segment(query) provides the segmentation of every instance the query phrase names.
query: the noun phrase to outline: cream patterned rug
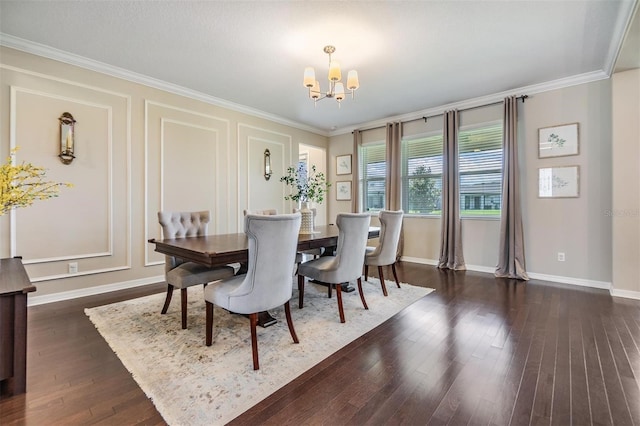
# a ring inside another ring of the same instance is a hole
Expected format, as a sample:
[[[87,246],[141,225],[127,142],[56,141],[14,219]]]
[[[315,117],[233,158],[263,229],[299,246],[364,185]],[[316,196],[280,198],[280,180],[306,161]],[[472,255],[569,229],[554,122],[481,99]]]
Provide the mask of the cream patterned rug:
[[[369,310],[364,310],[357,291],[343,294],[346,323],[340,324],[335,295],[329,300],[325,287],[308,283],[305,287],[305,309],[298,309],[296,288],[291,302],[292,318],[300,343],[294,345],[287,327],[283,307],[269,312],[279,321],[275,325],[265,328],[258,327],[258,341],[260,370],[253,371],[248,319],[242,316],[231,314],[218,307],[214,307],[214,344],[210,347],[205,347],[205,306],[202,295],[203,286],[189,288],[188,329],[183,331],[180,326],[180,298],[177,292],[167,314],[159,315],[165,294],[158,294],[85,310],[85,312],[142,389],[153,402],[167,423],[171,425],[220,425],[226,423],[327,357],[433,290],[404,284],[399,290],[394,282],[386,280],[389,297],[383,297],[378,278],[369,278],[369,282],[362,281]]]

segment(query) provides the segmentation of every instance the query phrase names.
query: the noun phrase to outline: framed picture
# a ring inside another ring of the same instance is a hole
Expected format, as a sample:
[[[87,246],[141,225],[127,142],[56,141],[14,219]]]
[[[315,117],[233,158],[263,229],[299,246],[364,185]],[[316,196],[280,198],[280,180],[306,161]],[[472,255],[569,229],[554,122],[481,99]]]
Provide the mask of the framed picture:
[[[348,154],[349,155],[336,156],[336,175],[347,175],[352,173],[352,155]]]
[[[336,200],[340,201],[344,201],[351,200],[351,181],[337,181],[336,184]]]
[[[550,127],[542,128],[539,129],[539,139],[538,154],[539,158],[543,158],[564,156],[575,155],[579,154],[579,126],[578,122]]]
[[[539,180],[539,192],[538,196],[541,198],[571,198],[579,197],[579,166],[564,166],[560,167],[541,168],[538,170]]]

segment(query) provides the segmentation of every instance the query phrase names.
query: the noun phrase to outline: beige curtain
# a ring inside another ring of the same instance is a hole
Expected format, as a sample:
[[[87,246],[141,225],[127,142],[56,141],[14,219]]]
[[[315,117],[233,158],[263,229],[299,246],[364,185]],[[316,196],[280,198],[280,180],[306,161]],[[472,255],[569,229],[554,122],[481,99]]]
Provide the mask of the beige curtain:
[[[525,268],[524,243],[518,172],[517,131],[517,97],[513,96],[504,99],[503,159],[502,198],[500,234],[498,262],[494,276],[529,280]]]
[[[387,188],[386,193],[386,208],[389,210],[399,210],[401,207],[401,181],[402,177],[401,164],[401,152],[402,122],[386,123],[386,184]]]
[[[458,140],[459,114],[457,110],[444,112],[443,137],[444,141],[443,152],[442,193],[442,222],[440,255],[438,267],[445,269],[466,270],[463,254],[460,216],[459,209],[460,197],[459,193]]]
[[[355,130],[353,133],[353,146],[352,169],[352,199],[351,197],[352,205],[352,212],[360,212],[360,204],[359,202],[360,198],[359,194],[360,190],[359,171],[359,149],[362,143],[362,132],[359,130]]]

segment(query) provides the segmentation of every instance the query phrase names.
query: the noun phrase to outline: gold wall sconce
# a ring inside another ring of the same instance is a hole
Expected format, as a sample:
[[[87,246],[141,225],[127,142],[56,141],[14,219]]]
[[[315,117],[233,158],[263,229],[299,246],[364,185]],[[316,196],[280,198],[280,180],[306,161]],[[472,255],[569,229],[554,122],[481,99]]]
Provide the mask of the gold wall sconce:
[[[273,173],[271,165],[270,152],[267,148],[264,152],[264,174],[265,180],[267,180],[268,181]]]
[[[59,117],[60,125],[60,151],[59,156],[63,164],[70,164],[73,160],[75,158],[74,151],[75,125],[76,121],[70,113],[65,112]]]

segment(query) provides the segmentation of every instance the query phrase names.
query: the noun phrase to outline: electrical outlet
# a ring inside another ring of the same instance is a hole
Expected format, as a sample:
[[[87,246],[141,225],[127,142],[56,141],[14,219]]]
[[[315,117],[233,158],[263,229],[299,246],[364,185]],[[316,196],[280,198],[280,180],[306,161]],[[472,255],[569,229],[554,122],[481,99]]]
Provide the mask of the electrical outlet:
[[[563,252],[558,252],[557,255],[557,260],[560,262],[564,262],[565,260],[565,253]]]
[[[78,273],[78,263],[76,262],[70,262],[68,265],[68,271],[70,274],[74,274]]]

